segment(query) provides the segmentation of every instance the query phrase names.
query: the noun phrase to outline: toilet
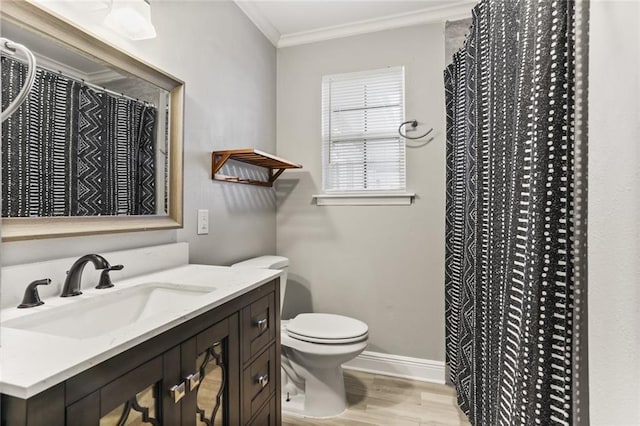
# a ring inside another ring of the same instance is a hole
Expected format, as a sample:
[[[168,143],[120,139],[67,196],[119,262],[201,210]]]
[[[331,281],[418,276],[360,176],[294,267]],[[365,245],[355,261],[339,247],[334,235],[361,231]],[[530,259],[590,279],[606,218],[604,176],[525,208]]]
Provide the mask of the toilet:
[[[281,321],[282,371],[282,410],[287,413],[316,418],[334,417],[344,412],[347,406],[342,368],[342,364],[356,357],[366,348],[368,339],[368,326],[363,322],[346,316],[322,313],[303,313],[290,320]],[[236,263],[231,267],[243,267],[281,270],[280,293],[280,307],[286,290],[289,260],[281,256],[262,256]]]

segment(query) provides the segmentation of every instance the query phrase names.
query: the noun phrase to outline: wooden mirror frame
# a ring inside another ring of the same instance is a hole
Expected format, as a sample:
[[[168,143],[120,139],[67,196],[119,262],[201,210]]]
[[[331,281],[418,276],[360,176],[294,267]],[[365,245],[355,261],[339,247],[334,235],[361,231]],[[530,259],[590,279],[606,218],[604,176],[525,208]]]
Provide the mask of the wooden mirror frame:
[[[183,224],[183,134],[184,82],[153,66],[90,34],[64,18],[56,15],[31,2],[23,0],[2,0],[0,7],[0,18],[16,24],[33,32],[45,36],[70,49],[113,67],[125,73],[144,80],[170,92],[169,137],[169,150],[168,215],[148,216],[85,216],[30,218],[2,218],[2,241],[12,241],[138,231],[182,228]]]

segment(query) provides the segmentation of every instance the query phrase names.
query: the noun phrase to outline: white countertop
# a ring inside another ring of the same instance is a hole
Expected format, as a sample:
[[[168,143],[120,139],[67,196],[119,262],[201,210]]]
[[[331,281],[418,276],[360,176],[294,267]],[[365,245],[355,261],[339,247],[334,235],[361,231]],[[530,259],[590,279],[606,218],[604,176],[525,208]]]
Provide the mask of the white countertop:
[[[200,265],[186,265],[180,267],[116,282],[114,288],[101,290],[83,290],[83,295],[67,298],[54,297],[43,299],[46,304],[33,308],[25,309],[7,308],[0,311],[0,393],[26,399],[139,344],[157,335],[278,277],[281,272],[276,270],[236,268]],[[161,315],[152,316],[93,338],[74,338],[4,327],[6,321],[72,303],[81,303],[95,297],[149,282],[208,287],[215,287],[214,291],[202,295],[197,301],[175,306]]]

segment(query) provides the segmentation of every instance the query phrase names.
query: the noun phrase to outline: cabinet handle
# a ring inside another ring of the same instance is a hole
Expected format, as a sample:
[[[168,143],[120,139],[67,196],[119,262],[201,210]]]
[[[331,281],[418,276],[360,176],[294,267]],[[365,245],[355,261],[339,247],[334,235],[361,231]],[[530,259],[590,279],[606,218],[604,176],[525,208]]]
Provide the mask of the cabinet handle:
[[[189,390],[193,391],[193,390],[197,388],[200,383],[201,379],[200,372],[196,372],[187,376],[186,379],[188,381],[189,385]]]
[[[268,319],[266,318],[262,319],[255,322],[255,326],[259,329],[257,330],[261,331],[261,332],[267,329],[268,325]]]
[[[172,397],[175,403],[179,402],[185,395],[185,384],[186,383],[182,382],[180,384],[176,385],[175,385],[169,389]]]
[[[268,374],[263,374],[265,375],[261,375],[256,378],[256,383],[260,384],[262,388],[266,387],[269,383],[269,378]]]

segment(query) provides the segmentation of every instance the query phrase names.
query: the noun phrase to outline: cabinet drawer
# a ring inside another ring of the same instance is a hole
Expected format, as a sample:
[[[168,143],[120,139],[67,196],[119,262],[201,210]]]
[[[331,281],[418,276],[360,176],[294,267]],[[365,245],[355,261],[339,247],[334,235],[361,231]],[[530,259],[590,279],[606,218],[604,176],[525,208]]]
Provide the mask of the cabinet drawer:
[[[244,419],[249,419],[255,415],[262,406],[271,396],[275,389],[276,379],[276,373],[279,374],[279,371],[276,372],[276,355],[275,346],[272,346],[252,362],[250,366],[245,369],[243,375],[243,407]]]
[[[264,407],[263,407],[249,424],[249,426],[276,426],[276,399],[274,395]]]
[[[275,319],[278,314],[275,310],[275,293],[270,293],[247,306],[243,310],[241,324],[243,344],[243,361],[245,362],[258,353],[274,340],[276,333],[276,323]]]

